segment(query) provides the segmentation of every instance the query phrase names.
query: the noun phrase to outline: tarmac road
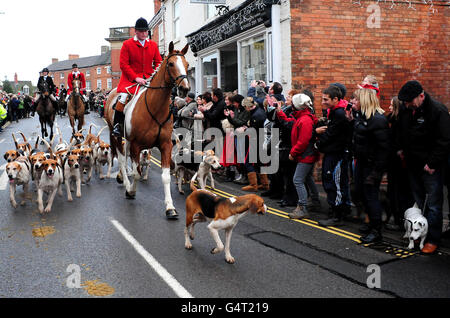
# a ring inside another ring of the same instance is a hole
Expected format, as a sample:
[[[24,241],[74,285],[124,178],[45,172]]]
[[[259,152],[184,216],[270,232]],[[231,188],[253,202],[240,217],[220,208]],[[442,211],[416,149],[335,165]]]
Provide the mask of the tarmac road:
[[[317,297],[381,298],[404,297],[450,297],[450,259],[448,251],[444,246],[437,255],[428,256],[406,250],[407,242],[401,240],[402,232],[386,234],[386,244],[376,248],[359,245],[357,226],[350,224],[342,229],[317,227],[315,214],[311,220],[294,221],[286,217],[288,210],[278,208],[274,202],[268,200],[269,212],[264,216],[249,215],[240,220],[233,233],[230,250],[237,262],[232,266],[224,261],[224,254],[212,255],[213,241],[204,224],[197,224],[193,250],[189,251],[184,248],[184,223],[185,199],[189,192],[186,184],[186,196],[180,195],[172,181],[172,196],[180,218],[174,221],[166,220],[164,200],[158,156],[156,151],[148,182],[139,182],[136,200],[125,200],[125,188],[113,179],[101,180],[95,174],[89,185],[82,185],[82,197],[68,203],[64,187],[62,197],[57,196],[50,214],[39,215],[36,202],[28,202],[14,210],[9,202],[9,192],[4,173],[5,160],[0,163],[0,290],[0,297],[66,297],[85,298],[98,297],[165,298],[189,297],[202,298],[284,298]],[[2,153],[15,147],[10,133],[22,131],[33,143],[40,129],[37,117],[10,124],[0,136],[0,149]],[[226,197],[243,194],[237,185],[216,181],[216,194]],[[95,133],[106,123],[94,113],[86,116],[86,129],[93,122]],[[71,128],[67,117],[57,119],[66,141],[70,138]],[[49,229],[51,234],[44,237],[35,237],[33,229]],[[379,265],[380,272],[367,272],[369,265]],[[380,288],[368,288],[367,280],[380,283]],[[106,129],[100,137],[108,143],[108,133]],[[380,273],[379,280],[370,280],[373,273]],[[80,288],[69,288],[73,282],[76,286],[79,277]],[[112,171],[117,171],[117,161]]]

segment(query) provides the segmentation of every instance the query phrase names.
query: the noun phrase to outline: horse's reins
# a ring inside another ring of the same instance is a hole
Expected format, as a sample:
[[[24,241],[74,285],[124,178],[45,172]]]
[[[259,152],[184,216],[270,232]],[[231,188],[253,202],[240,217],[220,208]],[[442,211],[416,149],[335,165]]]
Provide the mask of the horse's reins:
[[[136,90],[135,94],[133,94],[133,98],[136,96],[140,86],[143,86],[147,88],[154,89],[164,89],[168,88],[179,87],[182,81],[187,78],[187,75],[180,75],[175,78],[171,75],[168,60],[173,56],[185,56],[180,53],[175,53],[167,56],[166,67],[166,71],[170,78],[171,82],[167,83],[164,78],[164,83],[169,86],[160,86],[156,87],[154,86],[150,86],[151,78],[149,84],[150,85],[142,85],[138,83],[131,85],[125,89],[129,92],[129,88],[136,86],[138,86]],[[155,142],[159,142],[159,140],[162,128],[171,118],[171,113],[169,108],[169,113],[167,119],[162,123],[156,118],[150,110],[147,101],[147,94],[148,90],[146,90],[144,99],[146,106],[148,112],[152,118],[159,126],[158,134]],[[180,79],[179,83],[176,82]]]

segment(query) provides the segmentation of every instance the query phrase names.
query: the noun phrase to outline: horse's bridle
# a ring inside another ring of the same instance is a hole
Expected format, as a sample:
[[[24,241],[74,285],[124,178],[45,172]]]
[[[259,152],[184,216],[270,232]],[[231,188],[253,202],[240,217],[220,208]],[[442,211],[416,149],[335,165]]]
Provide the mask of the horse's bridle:
[[[149,84],[144,86],[151,89],[158,89],[173,88],[174,86],[178,88],[183,80],[187,79],[187,75],[179,75],[178,77],[174,78],[170,72],[169,65],[169,59],[174,56],[184,56],[183,54],[179,53],[174,53],[167,56],[166,69],[167,74],[168,74],[170,79],[170,83],[167,83],[164,78],[164,81],[166,85],[167,86],[162,86],[154,87]],[[176,81],[180,80],[178,83]]]

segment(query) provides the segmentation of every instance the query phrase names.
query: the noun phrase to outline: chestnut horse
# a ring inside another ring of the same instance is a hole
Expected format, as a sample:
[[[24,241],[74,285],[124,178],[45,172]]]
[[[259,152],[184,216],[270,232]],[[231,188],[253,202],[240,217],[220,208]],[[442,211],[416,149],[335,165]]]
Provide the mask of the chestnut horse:
[[[44,81],[41,94],[38,105],[36,107],[36,112],[38,113],[41,126],[42,140],[48,136],[47,127],[47,123],[51,129],[50,136],[50,141],[53,137],[53,123],[54,125],[56,111],[50,98],[50,94],[49,87],[46,81]],[[40,142],[43,144],[43,141]]]
[[[80,91],[81,87],[81,81],[75,77],[72,82],[72,86],[73,90],[68,100],[67,105],[67,112],[70,120],[70,124],[72,128],[73,134],[75,133],[75,120],[78,120],[78,126],[77,131],[81,130],[84,123],[84,117],[85,107],[82,96]]]
[[[188,44],[180,51],[174,49],[173,41],[169,45],[169,52],[150,81],[149,85],[141,88],[125,107],[124,133],[126,141],[122,144],[122,138],[117,138],[112,135],[114,112],[112,108],[118,97],[117,88],[110,92],[105,107],[105,118],[110,129],[110,140],[113,156],[117,155],[120,167],[120,173],[117,180],[120,184],[123,177],[123,182],[126,188],[126,197],[131,200],[135,197],[137,184],[140,178],[141,171],[140,162],[140,152],[144,149],[156,147],[161,151],[162,182],[164,189],[167,219],[177,219],[178,215],[172,201],[170,186],[171,177],[170,172],[172,145],[173,118],[169,109],[171,92],[173,87],[177,87],[181,95],[186,95],[190,88],[187,78],[187,72],[188,64],[184,56],[188,49]],[[133,171],[133,182],[128,181],[127,170],[127,159],[130,155]]]

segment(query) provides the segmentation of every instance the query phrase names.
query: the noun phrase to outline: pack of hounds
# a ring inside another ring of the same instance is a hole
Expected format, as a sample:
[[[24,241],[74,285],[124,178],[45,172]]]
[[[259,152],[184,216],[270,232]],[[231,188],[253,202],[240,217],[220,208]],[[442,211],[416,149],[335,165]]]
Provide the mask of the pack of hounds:
[[[49,143],[38,136],[33,148],[23,133],[19,132],[23,139],[22,143],[18,142],[13,132],[12,136],[16,149],[6,151],[3,158],[7,161],[6,172],[9,180],[10,200],[12,206],[17,209],[16,192],[17,186],[22,186],[24,191],[20,205],[24,205],[27,200],[33,201],[30,183],[34,185],[37,195],[38,210],[41,214],[50,212],[57,192],[63,197],[63,185],[65,185],[68,201],[73,201],[72,192],[72,185],[75,184],[75,194],[77,198],[81,198],[81,184],[90,182],[95,169],[101,180],[105,179],[104,168],[105,164],[107,168],[106,178],[110,177],[113,160],[109,144],[100,139],[100,134],[107,126],[103,127],[96,135],[92,134],[92,126],[91,124],[88,134],[84,136],[83,129],[73,134],[69,143],[64,140],[58,126],[59,140],[55,145],[55,137]],[[39,139],[46,147],[45,152],[39,149]],[[48,195],[48,199],[45,209],[43,199],[44,193]],[[86,180],[83,179],[86,174]]]

